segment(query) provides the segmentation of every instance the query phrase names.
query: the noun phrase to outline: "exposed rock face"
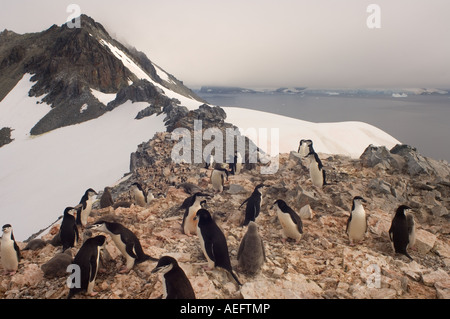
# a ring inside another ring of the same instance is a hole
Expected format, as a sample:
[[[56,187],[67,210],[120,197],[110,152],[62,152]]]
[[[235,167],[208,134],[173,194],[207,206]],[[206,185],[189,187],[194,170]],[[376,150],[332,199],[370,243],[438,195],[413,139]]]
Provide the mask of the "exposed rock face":
[[[55,25],[40,33],[19,35],[6,30],[0,34],[0,101],[6,96],[22,77],[24,73],[34,74],[31,80],[35,82],[29,93],[30,96],[42,97],[41,103],[48,103],[53,109],[31,129],[31,135],[39,135],[60,127],[81,123],[98,117],[128,100],[149,102],[155,106],[163,107],[173,102],[164,93],[148,82],[144,83],[121,62],[102,41],[105,41],[122,51],[126,58],[140,65],[154,82],[185,96],[202,101],[195,94],[172,76],[170,83],[161,79],[151,61],[141,52],[134,49],[130,50],[112,38],[102,26],[86,15],[81,15],[81,28],[69,28],[66,23],[60,27]],[[106,107],[91,94],[91,89],[106,93],[117,93],[117,100]],[[89,106],[85,112],[78,112],[85,103]]]
[[[0,129],[0,147],[1,147],[12,142],[13,140],[11,137],[11,129],[6,127]]]
[[[321,189],[314,188],[301,163],[302,159],[290,154],[280,154],[279,169],[275,175],[260,175],[261,163],[252,170],[244,169],[240,175],[231,175],[223,193],[217,194],[207,201],[207,209],[213,213],[227,240],[232,265],[243,286],[239,288],[227,274],[219,269],[205,270],[202,266],[206,261],[201,250],[198,236],[185,236],[180,229],[183,213],[179,208],[189,194],[174,186],[185,182],[198,185],[203,191],[213,193],[209,178],[211,171],[200,165],[173,163],[169,155],[174,144],[169,133],[158,133],[148,142],[140,146],[133,172],[111,191],[115,201],[130,200],[129,186],[137,181],[154,193],[155,199],[146,207],[94,209],[89,219],[90,224],[99,219],[114,220],[123,224],[138,236],[145,252],[156,257],[168,255],[176,258],[190,280],[198,298],[337,298],[348,299],[371,298],[449,298],[450,244],[450,228],[447,217],[431,213],[434,206],[450,208],[448,180],[429,174],[422,174],[419,182],[407,172],[392,171],[384,166],[365,167],[362,160],[355,160],[345,157],[320,154],[325,167],[329,167],[331,184]],[[126,261],[108,236],[103,266],[98,275],[95,287],[98,299],[144,299],[161,297],[163,288],[160,276],[150,273],[157,263],[148,261],[135,266],[131,272],[125,275],[118,272]],[[48,245],[39,250],[23,252],[23,259],[15,276],[0,278],[0,297],[5,298],[66,298],[68,291],[65,277],[45,278],[41,267],[60,252],[60,248]],[[256,221],[265,246],[266,260],[259,274],[252,277],[239,272],[237,257],[240,242],[247,230],[240,226],[244,213],[241,204],[261,181],[270,186],[264,191],[261,212]],[[387,234],[395,210],[401,203],[413,207],[417,230],[416,247],[408,250],[415,261],[394,254]],[[297,213],[302,212],[304,235],[298,244],[293,241],[281,242],[281,228],[275,212],[269,209],[277,199],[285,199]],[[369,200],[365,207],[368,218],[368,231],[364,240],[355,246],[350,246],[344,229],[350,212],[352,197],[359,195]],[[58,224],[43,239],[51,239],[58,231]],[[81,245],[82,239],[74,249],[74,255]],[[76,298],[92,298],[80,293]]]
[[[412,176],[417,176],[423,174],[430,174],[443,179],[448,179],[450,175],[450,171],[448,163],[444,161],[437,161],[433,159],[422,156],[414,147],[407,145],[402,145],[398,144],[389,151],[384,146],[378,147],[371,145],[367,148],[361,156],[360,159],[365,167],[373,167],[377,166],[390,171],[404,172]]]

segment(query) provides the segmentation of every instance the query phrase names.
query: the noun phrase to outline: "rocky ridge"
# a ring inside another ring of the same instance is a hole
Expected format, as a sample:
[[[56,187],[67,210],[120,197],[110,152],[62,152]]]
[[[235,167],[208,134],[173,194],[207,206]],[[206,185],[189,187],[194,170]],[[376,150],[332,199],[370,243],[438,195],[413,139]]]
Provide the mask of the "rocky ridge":
[[[204,168],[202,164],[176,164],[171,161],[172,135],[166,132],[157,134],[138,150],[154,160],[150,163],[136,161],[133,171],[111,190],[115,201],[130,200],[128,186],[137,180],[154,193],[155,199],[146,207],[113,208],[95,209],[88,220],[108,219],[120,222],[137,234],[146,253],[159,257],[167,254],[176,258],[192,283],[197,298],[283,298],[287,299],[306,298],[371,299],[450,298],[450,236],[449,217],[450,201],[449,164],[420,157],[414,149],[403,146],[408,152],[395,154],[371,145],[358,160],[336,155],[319,154],[328,173],[331,184],[320,190],[311,185],[304,161],[296,152],[280,155],[278,173],[271,175],[260,175],[261,164],[245,168],[240,175],[231,176],[223,193],[217,194],[207,202],[207,206],[226,235],[232,264],[243,286],[239,288],[225,272],[220,270],[205,270],[202,266],[206,263],[197,236],[187,236],[181,233],[181,222],[183,214],[179,207],[189,195],[175,186],[186,181],[212,193],[209,177],[211,171]],[[96,298],[80,294],[75,298],[124,299],[159,298],[162,293],[162,284],[159,276],[151,273],[156,264],[149,261],[138,265],[128,274],[117,273],[125,261],[109,237],[103,258],[104,264],[96,280]],[[48,244],[44,248],[23,251],[18,272],[13,277],[2,276],[0,282],[0,298],[31,298],[47,299],[66,298],[68,291],[66,284],[67,276],[46,279],[42,267],[62,249]],[[270,186],[264,193],[262,209],[257,221],[265,246],[267,259],[260,273],[254,277],[248,277],[237,269],[237,250],[246,229],[240,226],[243,218],[243,209],[239,210],[240,205],[261,181]],[[413,206],[417,228],[416,248],[410,251],[414,262],[393,253],[388,237],[388,231],[393,213],[401,203]],[[281,227],[271,206],[276,199],[285,199],[292,208],[303,216],[304,234],[298,245],[294,241],[281,242]],[[367,199],[366,210],[369,228],[364,242],[351,247],[344,231],[352,200],[357,194]],[[408,168],[414,166],[411,156],[430,171],[417,172]],[[43,239],[50,240],[58,231],[60,225],[55,225]],[[80,247],[81,242],[72,251],[73,256]],[[22,250],[27,243],[18,243]]]

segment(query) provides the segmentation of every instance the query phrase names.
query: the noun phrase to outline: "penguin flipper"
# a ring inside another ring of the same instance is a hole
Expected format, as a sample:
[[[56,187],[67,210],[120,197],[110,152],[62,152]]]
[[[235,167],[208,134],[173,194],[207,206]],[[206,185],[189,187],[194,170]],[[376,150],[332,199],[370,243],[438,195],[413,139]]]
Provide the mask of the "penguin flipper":
[[[352,214],[350,212],[350,215],[347,221],[346,228],[346,233],[348,233],[349,226],[351,222],[352,218]]]
[[[247,201],[251,198],[250,197],[246,199],[239,207],[239,209],[247,202],[249,202]]]
[[[21,254],[20,249],[16,242],[14,240],[14,249],[15,249],[18,261],[20,261],[22,257]]]
[[[89,282],[90,282],[94,281],[97,273],[97,259],[94,255],[90,257],[89,262]]]
[[[137,259],[137,256],[134,251],[134,245],[135,247],[134,243],[132,243],[128,242],[125,247],[126,252],[132,257],[132,258]]]

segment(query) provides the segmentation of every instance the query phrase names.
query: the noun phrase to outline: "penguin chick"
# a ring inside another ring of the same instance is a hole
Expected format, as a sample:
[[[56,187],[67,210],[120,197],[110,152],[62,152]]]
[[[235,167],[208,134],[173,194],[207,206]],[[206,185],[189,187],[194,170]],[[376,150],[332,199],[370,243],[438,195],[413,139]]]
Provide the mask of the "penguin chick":
[[[200,209],[197,213],[195,218],[198,219],[197,232],[203,253],[207,260],[209,268],[219,267],[225,269],[232,276],[239,286],[242,285],[232,270],[226,239],[223,233],[212,218],[210,213],[205,209]]]
[[[113,222],[99,221],[87,227],[90,229],[106,233],[110,235],[116,246],[125,258],[126,260],[126,266],[120,270],[120,273],[125,273],[130,271],[133,267],[135,263],[140,263],[144,262],[148,260],[154,261],[158,261],[158,260],[144,253],[144,252],[137,236],[130,230],[121,224]]]
[[[163,299],[196,299],[194,291],[190,282],[182,268],[179,266],[177,260],[169,256],[162,256],[156,266],[152,271],[152,273],[162,273],[163,291]]]
[[[276,208],[278,219],[282,227],[282,233],[283,241],[286,241],[287,238],[295,239],[297,243],[299,242],[303,233],[303,226],[302,221],[299,215],[282,200],[278,200],[273,204],[272,208]]]
[[[63,252],[55,254],[55,256],[41,266],[41,270],[44,272],[44,277],[50,279],[58,277],[63,277],[67,275],[67,268],[72,262],[73,258],[71,249],[68,249]]]
[[[260,212],[261,205],[262,199],[262,191],[263,187],[267,187],[267,185],[262,184],[258,184],[255,188],[253,192],[250,197],[245,200],[240,206],[239,209],[246,203],[245,219],[243,225],[244,226],[249,225],[247,224],[251,221],[255,221],[258,216]]]
[[[409,247],[413,247],[415,246],[416,238],[416,228],[414,216],[411,212],[409,212],[405,214],[406,216],[408,228],[409,240]]]
[[[114,204],[111,193],[111,188],[106,186],[100,200],[100,207],[101,209],[113,206]]]
[[[251,220],[248,225],[248,228],[246,233],[242,239],[239,248],[237,257],[238,261],[239,269],[243,272],[249,275],[256,275],[261,269],[266,259],[264,245],[262,239],[258,233],[258,227],[256,223]]]
[[[412,228],[408,227],[408,223],[406,215],[410,212],[411,208],[405,205],[399,206],[393,219],[389,231],[389,237],[393,245],[395,252],[407,256],[410,260],[414,259],[408,254],[407,249],[410,244],[410,239],[412,232]]]
[[[41,239],[34,239],[29,242],[28,242],[26,246],[23,250],[36,250],[41,249],[47,245],[47,242]]]
[[[98,195],[92,188],[89,188],[84,194],[81,199],[79,205],[77,205],[77,215],[76,219],[77,225],[80,225],[84,227],[87,225],[87,221],[92,209],[92,204],[93,204],[95,200],[95,196]]]
[[[64,252],[67,249],[75,246],[79,239],[79,234],[76,222],[74,215],[78,212],[72,207],[67,207],[64,212],[63,218],[60,229],[60,237],[63,248],[62,248]]]
[[[183,218],[182,225],[181,225],[183,233],[189,236],[197,233],[197,221],[194,219],[198,210],[202,208],[202,203],[205,199],[211,197],[207,194],[199,192],[188,198],[184,201],[182,207],[186,209]]]
[[[72,263],[79,266],[80,275],[79,282],[79,287],[75,286],[71,287],[67,299],[71,299],[74,295],[82,291],[86,291],[91,296],[95,296],[96,294],[93,289],[95,284],[95,281],[99,267],[100,253],[104,246],[106,241],[106,237],[102,235],[86,240],[76,255]]]
[[[1,243],[1,257],[2,265],[4,269],[6,275],[13,275],[17,272],[18,268],[19,262],[22,258],[20,250],[15,240],[13,233],[13,227],[9,224],[5,224],[2,228],[3,233]]]
[[[362,241],[367,230],[367,217],[362,203],[368,202],[360,196],[357,196],[353,198],[351,213],[347,221],[346,232],[348,235],[350,242],[352,246],[354,241]]]

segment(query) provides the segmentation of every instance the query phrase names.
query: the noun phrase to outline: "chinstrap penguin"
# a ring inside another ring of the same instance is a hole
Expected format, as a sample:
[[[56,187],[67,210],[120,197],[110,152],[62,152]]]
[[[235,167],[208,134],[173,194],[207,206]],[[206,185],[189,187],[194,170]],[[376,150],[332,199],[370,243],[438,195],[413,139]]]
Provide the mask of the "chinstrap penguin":
[[[215,167],[211,174],[211,177],[210,177],[212,185],[214,191],[220,193],[223,191],[224,188],[225,178],[227,182],[228,180],[228,176],[229,174],[227,169],[225,168]]]
[[[408,254],[407,249],[410,244],[410,239],[412,234],[413,228],[408,226],[408,221],[406,215],[411,212],[411,208],[405,205],[401,205],[397,209],[389,230],[389,237],[393,245],[395,253],[403,254],[413,261],[413,258]]]
[[[2,237],[1,246],[1,255],[2,265],[4,269],[5,275],[13,275],[17,272],[20,260],[22,259],[20,249],[15,240],[13,233],[13,227],[9,224],[5,224],[2,228],[3,233]]]
[[[152,193],[150,192],[145,191],[141,185],[142,184],[140,184],[136,182],[131,185],[130,191],[131,195],[134,201],[134,204],[142,207],[146,207],[154,198]]]
[[[95,200],[95,196],[98,194],[91,188],[89,188],[84,194],[81,199],[79,205],[76,206],[77,212],[77,214],[76,221],[78,225],[82,225],[84,228],[87,224],[87,221],[92,209],[92,205]]]
[[[244,273],[250,275],[254,275],[258,273],[261,269],[266,259],[264,245],[263,241],[258,232],[258,225],[252,221],[248,224],[248,228],[246,233],[242,239],[239,248],[237,257],[238,261],[239,269]]]
[[[258,216],[260,212],[262,200],[262,191],[263,187],[267,187],[267,185],[262,184],[258,184],[255,188],[253,192],[250,197],[245,200],[240,206],[239,209],[246,203],[247,203],[245,213],[245,219],[243,223],[243,226],[247,226],[250,221],[255,221]]]
[[[99,263],[101,251],[106,241],[106,236],[100,235],[93,238],[90,238],[86,240],[74,258],[73,263],[74,264],[79,266],[80,274],[80,287],[71,287],[67,299],[72,298],[76,294],[82,291],[86,291],[91,296],[95,296],[96,294],[93,289],[94,289],[95,281],[99,267]]]
[[[125,258],[126,260],[126,265],[120,271],[120,273],[125,273],[130,271],[136,263],[141,263],[149,260],[154,261],[158,261],[156,259],[144,253],[144,252],[137,236],[130,230],[121,224],[120,223],[101,221],[99,221],[87,227],[89,229],[103,232],[109,234],[114,242],[116,246]]]
[[[197,233],[197,224],[198,220],[194,220],[195,217],[198,210],[202,208],[202,203],[205,199],[210,197],[208,196],[210,195],[199,192],[190,197],[183,203],[182,207],[186,209],[183,218],[182,225],[181,225],[183,233],[189,236]]]
[[[60,231],[60,238],[63,248],[63,253],[67,249],[75,246],[79,239],[79,234],[78,229],[74,215],[78,213],[75,208],[67,207],[64,211],[63,219],[61,224]]]
[[[197,231],[203,253],[208,262],[208,267],[211,269],[218,267],[225,269],[232,276],[239,286],[242,285],[232,270],[226,239],[223,233],[212,218],[210,213],[205,209],[200,209],[196,215],[196,219],[198,219]]]
[[[326,174],[321,161],[317,153],[313,151],[313,152],[308,153],[307,157],[310,161],[309,168],[311,180],[314,186],[321,188],[325,185],[327,185],[326,178]]]
[[[177,261],[173,257],[167,256],[161,257],[156,266],[152,271],[152,273],[162,273],[163,291],[163,299],[196,299],[194,291],[190,282],[182,268],[179,266]]]
[[[367,217],[364,208],[362,204],[368,202],[360,196],[357,196],[353,198],[351,213],[347,221],[346,232],[348,235],[350,241],[350,245],[353,245],[354,241],[362,241],[367,230]]]
[[[284,242],[288,238],[294,239],[298,243],[300,240],[303,233],[303,225],[302,221],[300,217],[293,209],[288,206],[284,200],[278,200],[274,202],[272,208],[276,209],[278,219],[282,227],[282,237]]]

